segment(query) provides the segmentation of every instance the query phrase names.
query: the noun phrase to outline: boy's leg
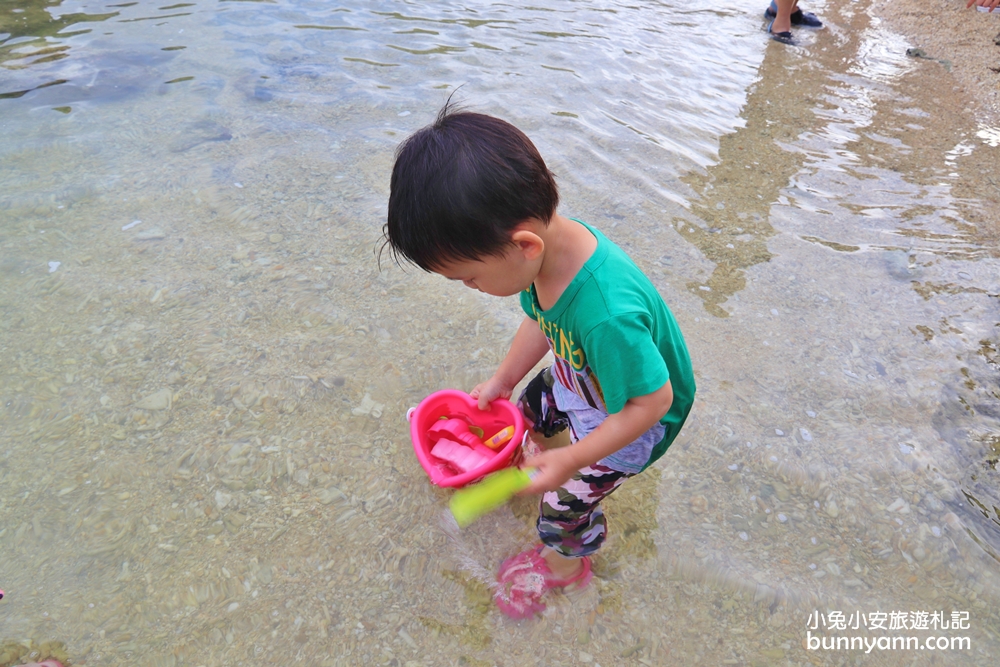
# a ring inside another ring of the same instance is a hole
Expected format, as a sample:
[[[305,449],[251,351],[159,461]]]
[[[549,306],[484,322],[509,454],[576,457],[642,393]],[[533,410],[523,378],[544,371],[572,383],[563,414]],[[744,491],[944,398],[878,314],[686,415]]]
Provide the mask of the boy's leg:
[[[592,554],[598,550],[606,538],[607,526],[600,502],[633,475],[595,464],[581,470],[562,487],[555,491],[546,492],[541,499],[539,515],[536,525],[541,542],[548,548],[543,555],[552,573],[560,579],[572,576],[583,565],[578,559]]]

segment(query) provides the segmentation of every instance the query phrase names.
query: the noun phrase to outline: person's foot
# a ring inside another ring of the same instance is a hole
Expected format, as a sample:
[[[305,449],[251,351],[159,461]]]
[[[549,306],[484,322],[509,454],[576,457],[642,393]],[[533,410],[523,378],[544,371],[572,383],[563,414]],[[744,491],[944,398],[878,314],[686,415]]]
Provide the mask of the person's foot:
[[[791,24],[802,27],[817,28],[821,28],[823,25],[822,21],[813,13],[809,12],[805,12],[797,8],[790,15]],[[765,11],[764,15],[766,19],[772,20],[776,18],[777,14],[777,9],[776,5],[773,1]]]
[[[774,21],[772,20],[768,27],[768,32],[771,39],[777,42],[788,45],[796,45],[797,43],[789,30],[783,31],[774,31],[773,28]]]
[[[584,567],[582,560],[579,558],[567,558],[562,556],[552,549],[545,548],[542,553],[543,558],[548,566],[550,571],[555,579],[560,580],[569,580],[574,578]]]
[[[569,563],[553,562],[558,571],[553,571],[547,558],[556,552],[539,545],[504,561],[499,570],[494,595],[494,599],[499,609],[509,617],[517,619],[527,618],[545,610],[546,606],[542,598],[548,590],[573,585],[578,588],[586,586],[592,578],[592,573],[589,558],[585,556],[578,559],[568,559],[555,554],[561,561],[576,561]],[[564,576],[562,572],[571,572],[570,576]]]

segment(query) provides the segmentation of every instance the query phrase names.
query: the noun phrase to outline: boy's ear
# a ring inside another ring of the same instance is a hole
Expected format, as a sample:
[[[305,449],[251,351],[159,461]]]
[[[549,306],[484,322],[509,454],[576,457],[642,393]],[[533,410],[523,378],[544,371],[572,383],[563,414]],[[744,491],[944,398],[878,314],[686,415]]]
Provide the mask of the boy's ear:
[[[543,254],[544,248],[544,241],[540,236],[529,230],[521,228],[513,232],[511,236],[511,241],[519,248],[526,260],[535,260]]]

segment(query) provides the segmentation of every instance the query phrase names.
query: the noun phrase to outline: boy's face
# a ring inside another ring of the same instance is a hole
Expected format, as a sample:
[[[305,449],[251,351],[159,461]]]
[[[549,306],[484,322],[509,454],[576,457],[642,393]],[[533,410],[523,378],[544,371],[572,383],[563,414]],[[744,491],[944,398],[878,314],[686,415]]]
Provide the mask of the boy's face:
[[[478,260],[453,260],[443,264],[433,271],[451,280],[461,281],[465,286],[495,296],[505,297],[517,294],[530,286],[538,272],[539,261],[525,256],[521,249],[513,245],[503,256],[488,256]]]

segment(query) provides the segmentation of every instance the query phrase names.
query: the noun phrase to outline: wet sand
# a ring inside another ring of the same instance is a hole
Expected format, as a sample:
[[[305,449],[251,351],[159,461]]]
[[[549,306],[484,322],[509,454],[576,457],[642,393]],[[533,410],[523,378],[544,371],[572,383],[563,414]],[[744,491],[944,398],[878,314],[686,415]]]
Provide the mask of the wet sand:
[[[1000,124],[1000,57],[1000,46],[995,42],[1000,34],[1000,7],[989,14],[965,7],[965,0],[907,0],[899,1],[884,0],[873,5],[873,13],[886,21],[894,29],[908,36],[915,47],[924,49],[930,57],[951,61],[951,75],[969,101],[963,111],[971,115],[976,122],[990,126]]]
[[[946,116],[961,116],[966,125],[980,129],[1000,127],[1000,7],[989,14],[965,7],[965,0],[882,0],[873,4],[871,11],[873,15],[885,21],[890,28],[904,35],[914,47],[922,49],[932,60],[924,59],[923,66],[927,70],[928,96],[937,95],[945,81],[953,86],[954,95],[943,101],[944,112],[936,117],[937,123],[948,122]],[[983,201],[982,219],[975,222],[986,247],[995,246],[1000,237],[1000,175],[996,169],[999,147],[985,145],[968,157],[963,182],[956,187],[956,195]],[[941,65],[940,60],[949,61],[951,66]]]

